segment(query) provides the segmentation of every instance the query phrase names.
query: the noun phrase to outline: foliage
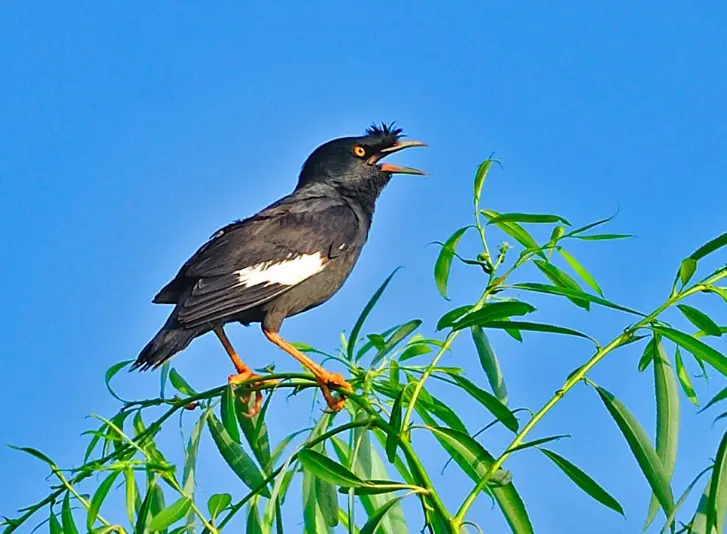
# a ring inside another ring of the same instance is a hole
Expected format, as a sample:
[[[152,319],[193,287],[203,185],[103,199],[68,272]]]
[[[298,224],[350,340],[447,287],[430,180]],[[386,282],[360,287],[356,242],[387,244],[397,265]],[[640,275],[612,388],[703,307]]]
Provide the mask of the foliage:
[[[198,393],[175,369],[163,369],[161,395],[147,400],[125,401],[110,387],[112,378],[131,362],[116,363],[106,374],[107,388],[122,406],[87,433],[89,441],[81,466],[63,470],[36,448],[19,448],[47,464],[56,482],[44,499],[3,520],[5,534],[25,528],[41,514],[49,532],[167,532],[222,532],[238,516],[249,533],[284,533],[282,510],[296,479],[302,479],[302,519],[306,533],[330,532],[337,526],[351,534],[425,532],[437,534],[484,530],[467,518],[475,501],[482,493],[492,498],[514,534],[535,532],[525,505],[514,484],[515,476],[502,468],[511,455],[539,452],[589,497],[617,513],[625,514],[619,500],[579,467],[552,449],[563,435],[526,440],[541,420],[578,384],[589,385],[629,447],[653,494],[645,529],[663,512],[658,528],[663,532],[722,533],[727,509],[727,433],[704,469],[676,500],[672,482],[679,431],[679,388],[693,405],[700,405],[685,362],[689,354],[707,377],[707,366],[727,376],[727,358],[704,340],[720,336],[727,330],[686,300],[701,292],[727,299],[725,266],[697,278],[701,260],[727,246],[727,233],[708,242],[680,263],[667,299],[647,315],[607,299],[594,277],[578,262],[569,249],[572,242],[620,240],[628,235],[596,232],[612,218],[574,228],[567,219],[553,214],[502,213],[480,208],[481,190],[494,159],[480,164],[474,182],[474,223],[458,229],[443,243],[434,269],[435,284],[445,301],[453,264],[461,263],[482,275],[481,291],[466,305],[445,311],[435,327],[440,337],[428,337],[418,332],[423,322],[415,318],[359,340],[369,314],[373,313],[394,273],[378,289],[335,355],[301,344],[298,348],[344,365],[355,390],[342,413],[321,415],[312,428],[300,427],[273,444],[265,422],[271,400],[287,392],[298,396],[317,387],[311,374],[279,373],[249,380],[234,389],[226,385]],[[521,342],[532,332],[580,338],[591,355],[571,374],[544,405],[533,412],[512,409],[502,370],[487,332],[500,329]],[[657,421],[655,441],[651,440],[639,421],[619,399],[587,376],[605,357],[634,342],[645,345],[637,369],[653,368]],[[568,301],[579,308],[605,307],[624,314],[624,330],[603,344],[575,328],[531,319],[536,307],[516,297],[530,294]],[[513,438],[501,452],[489,452],[486,432],[472,433],[447,403],[427,387],[434,381],[467,395],[473,408],[486,410]],[[464,500],[453,507],[432,482],[428,457],[418,453],[416,434],[428,433],[472,484]],[[202,502],[196,491],[198,450],[206,434],[241,484],[238,494],[217,493]],[[487,380],[483,384],[465,376],[461,369],[439,365],[463,332],[471,338]],[[159,446],[158,437],[174,415],[194,416],[183,453],[183,465],[173,465]],[[114,494],[126,507],[126,518],[110,521],[103,511]],[[245,413],[254,391],[267,391],[262,411],[251,419]],[[689,492],[696,486],[705,487],[696,511],[681,508]],[[458,253],[465,237],[474,237],[482,251],[473,258]],[[403,500],[418,500],[421,516],[404,521]],[[666,322],[662,316],[672,308],[692,333]],[[499,232],[513,241],[491,249],[492,234]],[[727,398],[727,386],[703,407],[702,412]],[[537,225],[551,237],[540,243],[534,236]],[[173,397],[164,394],[168,383],[178,392]],[[516,281],[533,273],[535,281]]]

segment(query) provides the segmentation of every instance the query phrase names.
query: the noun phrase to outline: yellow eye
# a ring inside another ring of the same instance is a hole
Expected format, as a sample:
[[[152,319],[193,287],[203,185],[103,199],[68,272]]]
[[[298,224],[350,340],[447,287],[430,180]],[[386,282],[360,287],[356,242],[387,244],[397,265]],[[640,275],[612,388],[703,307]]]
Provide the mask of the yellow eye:
[[[353,148],[353,154],[358,157],[362,158],[366,155],[366,151],[364,147],[360,145],[358,145]]]

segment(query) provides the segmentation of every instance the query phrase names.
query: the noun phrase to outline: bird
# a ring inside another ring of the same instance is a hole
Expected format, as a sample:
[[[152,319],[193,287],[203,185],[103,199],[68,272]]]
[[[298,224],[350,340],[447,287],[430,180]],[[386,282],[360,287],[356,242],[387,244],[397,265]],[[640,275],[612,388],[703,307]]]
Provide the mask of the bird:
[[[346,402],[345,392],[353,389],[341,374],[330,372],[304,354],[279,334],[283,321],[325,303],[343,286],[358,260],[369,235],[377,199],[394,174],[426,175],[418,169],[380,162],[387,156],[408,148],[428,146],[424,142],[405,139],[401,129],[393,124],[382,123],[368,127],[363,135],[337,138],[318,146],[303,163],[294,191],[250,217],[233,222],[215,232],[182,266],[174,278],[157,293],[152,302],[174,306],[164,325],[141,351],[131,369],[145,370],[157,368],[184,349],[197,337],[214,332],[237,371],[227,379],[231,387],[259,376],[242,361],[225,332],[224,325],[260,323],[265,338],[291,356],[312,373],[331,411],[338,412]],[[263,396],[258,392],[255,406],[247,412],[252,417],[258,410]],[[337,388],[337,395],[331,394],[331,387]]]

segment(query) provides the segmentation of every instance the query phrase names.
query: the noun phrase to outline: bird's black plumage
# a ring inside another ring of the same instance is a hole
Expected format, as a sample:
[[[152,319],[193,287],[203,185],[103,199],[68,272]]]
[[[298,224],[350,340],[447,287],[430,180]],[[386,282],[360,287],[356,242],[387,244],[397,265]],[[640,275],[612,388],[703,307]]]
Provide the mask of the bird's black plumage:
[[[424,143],[401,140],[401,129],[383,125],[370,127],[364,136],[340,138],[321,145],[308,157],[301,170],[297,186],[293,192],[249,218],[235,222],[219,230],[184,264],[175,277],[156,296],[152,302],[176,305],[166,323],[142,351],[133,367],[145,369],[158,366],[186,347],[194,338],[228,322],[252,323],[260,322],[266,332],[277,332],[285,318],[300,313],[323,303],[339,290],[352,270],[368,237],[376,200],[394,173],[424,174],[413,169],[378,162],[388,154],[410,146],[420,146]]]

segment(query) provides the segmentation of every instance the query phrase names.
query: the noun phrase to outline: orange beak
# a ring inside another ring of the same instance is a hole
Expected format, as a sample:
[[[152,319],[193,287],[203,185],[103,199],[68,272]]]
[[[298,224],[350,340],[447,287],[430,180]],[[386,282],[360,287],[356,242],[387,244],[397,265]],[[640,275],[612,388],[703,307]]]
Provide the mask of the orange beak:
[[[376,164],[378,161],[391,154],[410,147],[425,147],[428,145],[424,142],[413,140],[408,140],[404,141],[398,141],[393,146],[381,150],[377,153],[369,157],[368,162],[370,164]],[[379,165],[380,170],[391,173],[401,174],[426,175],[426,173],[420,170],[408,167],[400,166],[388,163],[384,163]]]

